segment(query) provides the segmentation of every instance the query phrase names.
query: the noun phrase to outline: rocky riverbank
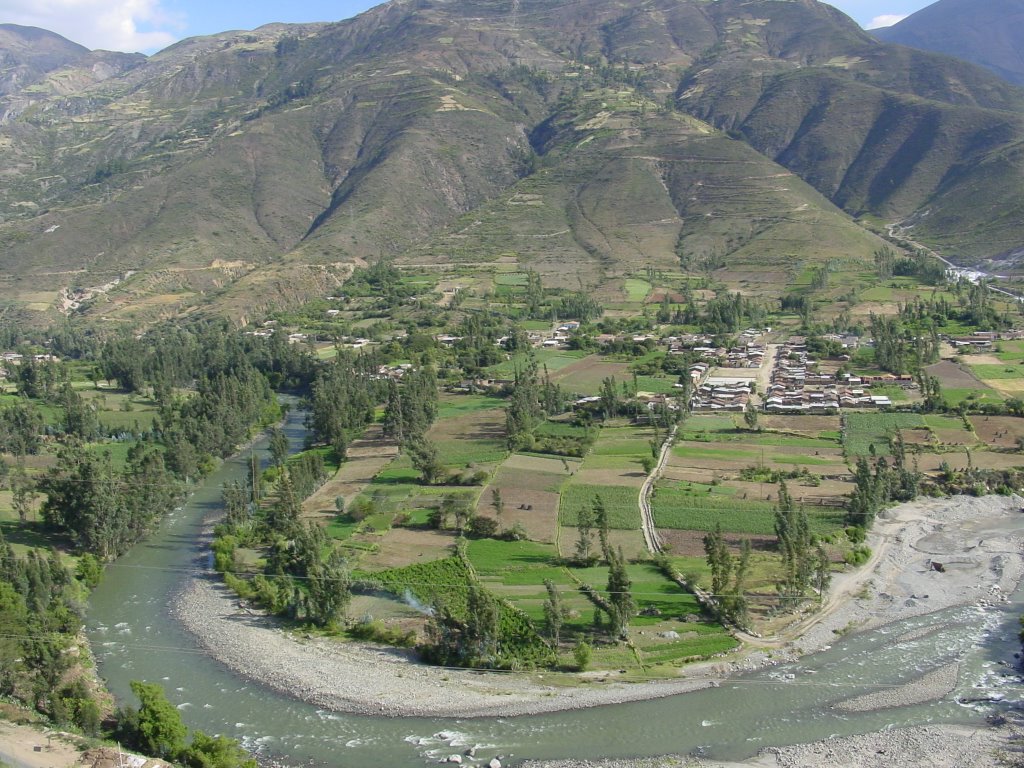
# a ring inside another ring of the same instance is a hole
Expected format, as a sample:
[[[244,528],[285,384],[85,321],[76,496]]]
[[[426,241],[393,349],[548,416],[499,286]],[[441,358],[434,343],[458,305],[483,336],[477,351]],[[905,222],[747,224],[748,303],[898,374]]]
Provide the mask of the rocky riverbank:
[[[183,625],[195,634],[210,654],[242,676],[319,707],[335,711],[380,716],[473,717],[533,714],[669,696],[714,684],[706,675],[664,682],[635,684],[616,682],[616,673],[606,672],[579,677],[556,674],[524,675],[473,670],[440,669],[418,663],[407,650],[338,642],[287,632],[272,618],[245,609],[225,587],[211,579],[193,579],[176,599],[174,610]]]
[[[520,768],[831,768],[838,766],[848,768],[1005,768],[1019,760],[1024,749],[1020,726],[972,727],[941,725],[887,730],[858,736],[822,740],[810,744],[765,749],[756,757],[741,763],[722,763],[695,757],[676,756],[620,761],[564,761],[540,763],[526,762]]]

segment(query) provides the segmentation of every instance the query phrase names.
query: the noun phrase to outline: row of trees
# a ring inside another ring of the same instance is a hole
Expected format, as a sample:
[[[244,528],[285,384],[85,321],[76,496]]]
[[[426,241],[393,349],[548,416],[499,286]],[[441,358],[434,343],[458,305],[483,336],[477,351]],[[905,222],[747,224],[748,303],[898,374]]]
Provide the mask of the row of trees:
[[[609,570],[606,588],[606,598],[602,598],[595,593],[588,591],[588,597],[609,617],[611,635],[618,638],[626,638],[629,623],[636,610],[636,603],[631,591],[631,581],[627,569],[627,562],[620,547],[617,552],[610,544],[610,523],[608,510],[599,494],[590,506],[580,507],[577,518],[577,538],[574,555],[575,564],[582,567],[591,567],[603,559]],[[595,528],[598,541],[599,549],[595,548]]]

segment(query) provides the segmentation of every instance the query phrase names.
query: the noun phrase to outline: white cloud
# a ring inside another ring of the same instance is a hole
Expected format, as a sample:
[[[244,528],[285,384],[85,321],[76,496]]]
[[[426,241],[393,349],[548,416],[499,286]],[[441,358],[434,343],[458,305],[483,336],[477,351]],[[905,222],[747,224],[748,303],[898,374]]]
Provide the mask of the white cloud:
[[[39,27],[52,31],[89,48],[125,51],[155,51],[176,41],[179,37],[175,32],[183,29],[183,19],[166,12],[160,5],[160,0],[0,0],[0,22]]]
[[[910,14],[905,14],[901,15],[897,14],[888,14],[876,16],[867,24],[866,29],[873,29],[892,26],[906,18]]]

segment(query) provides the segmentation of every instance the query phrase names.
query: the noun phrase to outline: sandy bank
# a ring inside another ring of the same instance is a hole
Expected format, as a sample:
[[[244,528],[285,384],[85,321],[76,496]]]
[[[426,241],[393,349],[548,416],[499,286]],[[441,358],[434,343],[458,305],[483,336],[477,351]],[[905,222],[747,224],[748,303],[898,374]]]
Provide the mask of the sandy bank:
[[[285,632],[274,620],[242,610],[226,589],[213,580],[197,578],[185,586],[175,603],[174,612],[212,656],[245,677],[325,709],[375,715],[461,717],[532,714],[668,696],[712,685],[726,673],[762,665],[765,657],[755,649],[737,662],[697,665],[684,669],[680,679],[648,683],[616,683],[613,674],[592,677],[587,685],[567,687],[563,676],[529,676],[434,669],[417,663],[404,652],[391,649],[306,639]],[[1001,600],[1017,586],[1024,572],[1019,535],[1021,498],[992,497],[981,498],[925,499],[895,507],[881,516],[870,539],[874,556],[865,568],[837,577],[824,609],[799,620],[783,637],[753,640],[775,656],[806,654],[836,641],[837,633],[874,626],[959,605]],[[879,701],[858,702],[852,705],[895,706],[941,697],[949,690],[949,677],[932,677]]]

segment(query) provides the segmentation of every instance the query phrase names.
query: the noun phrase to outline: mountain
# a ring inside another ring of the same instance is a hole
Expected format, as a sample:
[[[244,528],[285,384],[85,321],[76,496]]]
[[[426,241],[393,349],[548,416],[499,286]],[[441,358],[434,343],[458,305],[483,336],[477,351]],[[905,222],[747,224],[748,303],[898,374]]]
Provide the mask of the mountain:
[[[966,262],[991,257],[1023,245],[1024,92],[978,67],[939,55],[881,44],[841,13],[813,0],[644,0],[626,5],[612,0],[397,0],[337,24],[277,25],[183,41],[149,58],[112,59],[119,71],[95,75],[97,52],[38,67],[34,81],[2,96],[7,116],[0,125],[0,265],[7,311],[32,320],[92,296],[83,309],[91,317],[140,322],[210,306],[241,319],[327,291],[355,265],[387,256],[408,264],[515,264],[540,270],[548,282],[599,291],[646,265],[707,270],[734,289],[777,296],[824,263],[855,273],[883,242],[856,222],[913,224],[914,237]]]
[[[879,40],[946,54],[984,66],[1013,84],[1024,85],[1024,3],[1019,0],[939,0],[890,27],[872,30]]]
[[[4,107],[0,113],[0,122],[6,122],[31,103],[33,88],[56,72],[77,73],[77,77],[70,80],[55,79],[51,81],[52,95],[59,91],[70,93],[84,86],[119,74],[143,62],[146,58],[140,54],[126,54],[102,51],[94,52],[57,34],[42,29],[11,24],[0,24],[0,103]],[[10,98],[17,94],[23,98]]]

